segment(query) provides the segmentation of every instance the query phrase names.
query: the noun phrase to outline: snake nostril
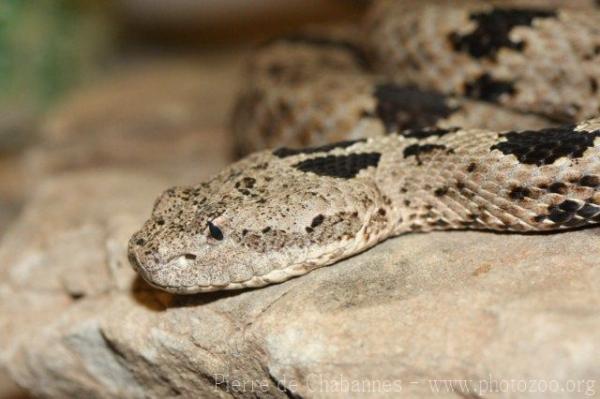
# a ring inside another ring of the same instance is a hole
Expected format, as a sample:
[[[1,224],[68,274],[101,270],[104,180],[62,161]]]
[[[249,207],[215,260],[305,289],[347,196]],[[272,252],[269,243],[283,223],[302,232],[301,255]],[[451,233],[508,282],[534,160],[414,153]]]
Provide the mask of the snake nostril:
[[[191,260],[195,260],[196,259],[196,255],[192,254],[186,254],[184,255],[185,259]]]

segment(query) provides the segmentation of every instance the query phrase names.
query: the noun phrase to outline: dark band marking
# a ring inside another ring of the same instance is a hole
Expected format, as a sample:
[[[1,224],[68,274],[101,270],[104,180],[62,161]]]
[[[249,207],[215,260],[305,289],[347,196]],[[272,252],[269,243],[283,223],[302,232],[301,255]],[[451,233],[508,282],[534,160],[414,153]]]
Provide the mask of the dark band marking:
[[[557,224],[562,224],[567,222],[571,220],[571,219],[574,215],[570,213],[562,211],[562,210],[557,207],[550,207],[549,210],[548,219]]]
[[[558,206],[559,209],[565,212],[573,213],[577,211],[581,206],[578,202],[571,200],[566,200],[561,203]]]
[[[422,90],[413,86],[403,86],[392,83],[386,83],[375,86],[374,95],[377,100],[375,112],[376,116],[383,122],[387,134],[408,129],[421,129],[426,127],[435,126],[438,120],[446,118],[458,109],[447,106],[447,97],[440,93],[435,91]]]
[[[538,131],[511,132],[500,134],[507,140],[491,146],[490,150],[498,150],[507,155],[513,154],[522,163],[539,165],[551,164],[561,157],[567,157],[572,159],[581,157],[587,149],[594,146],[594,139],[600,135],[600,129],[592,132],[582,131],[575,131],[573,126],[568,127],[543,129]]]
[[[380,153],[359,153],[340,156],[331,156],[333,155],[304,160],[292,166],[303,172],[311,172],[320,176],[324,176],[340,178],[353,178],[362,170],[372,166],[375,167],[378,165],[381,155]]]
[[[421,154],[428,153],[437,150],[445,150],[448,148],[444,145],[432,144],[426,144],[422,145],[418,144],[414,144],[409,146],[404,149],[403,154],[404,158],[408,158],[410,156],[415,156],[419,165],[423,164],[422,163],[420,157]]]
[[[547,215],[538,215],[535,219],[536,222],[540,222],[547,219],[557,224],[563,225],[567,227],[573,227],[581,225],[587,222],[597,222],[597,219],[600,214],[600,206],[588,202],[582,203],[572,200],[567,199],[557,205],[549,206]]]
[[[445,187],[441,187],[437,188],[434,192],[434,195],[437,197],[441,197],[447,194],[449,189],[447,186],[443,186]]]
[[[565,184],[561,182],[556,182],[552,184],[548,187],[548,191],[559,194],[566,194],[568,191],[568,186]]]
[[[450,224],[446,221],[442,219],[438,219],[434,220],[428,221],[429,226],[445,227],[449,225]]]
[[[466,96],[490,102],[497,102],[500,96],[504,94],[514,95],[515,93],[514,83],[510,81],[500,80],[492,78],[488,73],[484,73],[474,81],[465,83],[464,90]]]
[[[465,52],[476,58],[480,58],[487,57],[494,58],[502,47],[522,52],[525,47],[525,43],[521,41],[514,42],[510,38],[510,33],[513,28],[517,26],[531,26],[534,19],[539,18],[548,18],[557,16],[556,11],[551,10],[535,9],[495,8],[491,11],[474,13],[470,15],[470,20],[474,21],[477,25],[475,29],[470,33],[462,35],[456,32],[450,34],[449,39],[455,51]]]
[[[521,186],[516,186],[518,187],[513,187],[509,194],[510,199],[519,200],[523,199],[526,197],[530,195],[530,191],[527,187]]]
[[[584,175],[579,181],[579,185],[587,187],[596,187],[600,185],[600,179],[598,176],[592,175]]]
[[[582,207],[577,211],[577,215],[585,219],[589,219],[594,217],[600,214],[600,207],[597,206],[589,203],[585,203],[583,207]]]
[[[557,224],[562,224],[568,226],[575,226],[583,223],[587,220],[582,220],[579,211],[585,207],[584,205],[572,200],[565,200],[559,204],[549,207],[548,219]],[[589,206],[583,213],[590,212]]]
[[[311,147],[296,149],[292,149],[284,147],[276,149],[272,154],[280,158],[283,158],[300,154],[324,153],[329,152],[337,148],[346,148],[351,146],[356,143],[361,142],[365,142],[365,139],[360,139],[356,140],[343,141],[339,142],[325,145],[317,147]]]

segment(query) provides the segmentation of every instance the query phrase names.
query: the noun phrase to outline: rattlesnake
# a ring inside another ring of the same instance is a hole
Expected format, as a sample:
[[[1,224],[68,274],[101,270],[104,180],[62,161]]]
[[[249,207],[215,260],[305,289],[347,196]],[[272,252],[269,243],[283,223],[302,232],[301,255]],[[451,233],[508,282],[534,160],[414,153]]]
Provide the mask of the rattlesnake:
[[[250,62],[248,83],[236,107],[234,129],[241,152],[259,150],[233,164],[207,182],[192,186],[170,188],[156,201],[151,217],[128,243],[131,264],[151,285],[177,294],[261,286],[290,279],[364,250],[387,238],[408,232],[447,229],[480,229],[498,231],[556,231],[600,222],[600,118],[592,119],[600,107],[600,17],[594,9],[541,9],[504,7],[479,1],[437,1],[426,2],[377,1],[358,34],[348,31],[296,35],[266,43]]]

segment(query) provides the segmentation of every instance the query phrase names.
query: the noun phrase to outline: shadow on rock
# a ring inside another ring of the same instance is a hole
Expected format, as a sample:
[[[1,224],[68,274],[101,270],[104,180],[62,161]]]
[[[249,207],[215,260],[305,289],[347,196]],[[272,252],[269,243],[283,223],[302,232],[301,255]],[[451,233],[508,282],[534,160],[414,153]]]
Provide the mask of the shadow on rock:
[[[187,295],[172,294],[153,287],[139,276],[137,276],[132,284],[130,291],[132,296],[137,303],[151,310],[159,312],[164,311],[170,308],[175,308],[196,306],[200,306],[215,302],[222,299],[234,297],[246,292],[253,291],[254,289],[233,290],[210,292]]]

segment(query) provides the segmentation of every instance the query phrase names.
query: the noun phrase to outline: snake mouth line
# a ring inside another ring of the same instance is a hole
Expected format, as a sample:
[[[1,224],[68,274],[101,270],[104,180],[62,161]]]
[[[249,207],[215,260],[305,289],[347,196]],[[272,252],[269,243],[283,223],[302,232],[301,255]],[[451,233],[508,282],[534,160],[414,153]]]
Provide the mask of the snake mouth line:
[[[150,280],[148,274],[142,272],[142,275],[148,283],[156,288],[175,294],[190,294],[210,292],[225,290],[238,290],[248,288],[256,288],[263,287],[268,285],[281,283],[293,278],[306,274],[315,269],[331,265],[341,260],[365,251],[389,236],[385,233],[383,238],[373,235],[369,241],[356,242],[345,251],[341,252],[339,249],[325,253],[315,258],[292,264],[281,269],[275,269],[262,275],[255,275],[248,279],[243,281],[233,282],[221,285],[214,284],[202,285],[197,284],[187,286],[162,284]],[[172,258],[177,259],[184,257],[187,254],[183,254]]]
[[[307,273],[315,267],[308,263],[302,263],[289,266],[283,269],[277,269],[260,276],[254,276],[249,279],[239,282],[233,282],[223,285],[192,285],[188,286],[174,285],[165,285],[149,280],[144,272],[142,275],[147,282],[154,287],[174,294],[189,294],[211,292],[223,290],[237,290],[247,288],[256,288],[265,286],[270,284],[281,283],[290,279]]]

